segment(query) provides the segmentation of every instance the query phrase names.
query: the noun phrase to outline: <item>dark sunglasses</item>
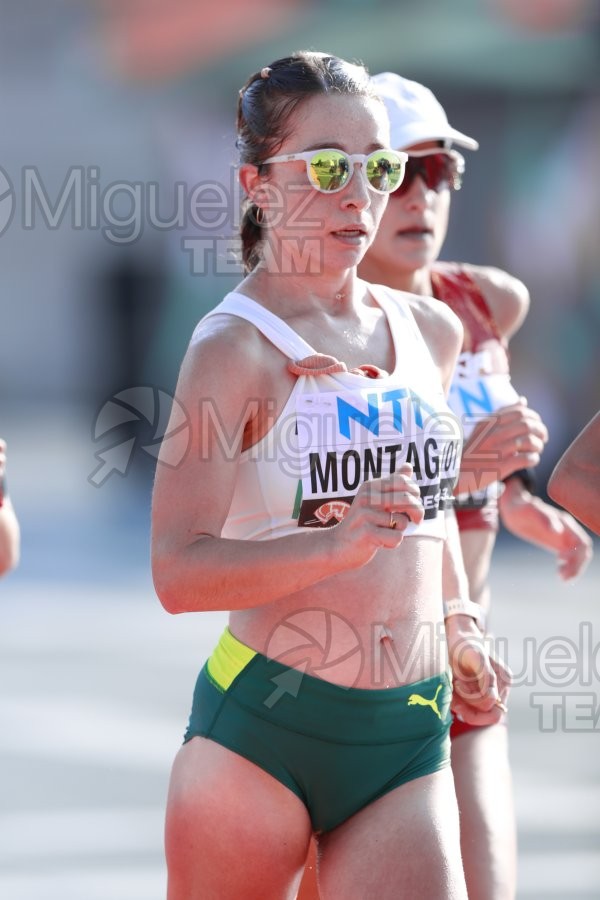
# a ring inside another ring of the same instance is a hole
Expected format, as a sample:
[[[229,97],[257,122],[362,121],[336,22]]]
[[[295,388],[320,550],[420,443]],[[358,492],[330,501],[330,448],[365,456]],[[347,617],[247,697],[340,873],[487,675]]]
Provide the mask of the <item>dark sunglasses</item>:
[[[438,150],[410,151],[402,182],[394,193],[395,197],[405,195],[416,177],[420,176],[428,189],[438,192],[447,188],[459,190],[462,184],[462,177],[465,167],[465,161],[461,154],[454,150]]]

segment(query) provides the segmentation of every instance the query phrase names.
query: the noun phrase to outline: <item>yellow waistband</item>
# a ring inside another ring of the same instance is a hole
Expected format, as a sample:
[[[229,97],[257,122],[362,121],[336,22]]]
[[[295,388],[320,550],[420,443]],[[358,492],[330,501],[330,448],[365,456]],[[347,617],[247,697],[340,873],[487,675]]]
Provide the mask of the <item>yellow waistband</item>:
[[[216,647],[207,662],[207,669],[209,677],[220,690],[227,690],[240,672],[244,669],[256,654],[254,650],[244,644],[234,637],[227,626]]]

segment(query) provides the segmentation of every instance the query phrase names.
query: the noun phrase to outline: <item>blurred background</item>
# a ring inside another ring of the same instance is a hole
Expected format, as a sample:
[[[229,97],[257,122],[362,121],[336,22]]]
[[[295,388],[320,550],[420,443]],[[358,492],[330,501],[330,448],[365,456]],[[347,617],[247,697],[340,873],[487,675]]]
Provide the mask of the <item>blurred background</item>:
[[[532,310],[512,346],[513,381],[547,422],[551,437],[540,468],[541,490],[558,456],[600,405],[600,196],[597,173],[600,142],[600,9],[596,0],[319,0],[86,0],[25,0],[0,5],[0,434],[8,443],[8,485],[22,525],[22,566],[0,582],[0,893],[9,900],[157,899],[164,895],[160,829],[168,769],[183,730],[196,669],[222,624],[222,616],[169,618],[159,607],[149,579],[148,544],[151,478],[180,362],[195,322],[240,280],[234,252],[240,200],[235,175],[234,121],[238,90],[252,72],[296,49],[324,50],[365,63],[372,73],[390,69],[427,84],[442,102],[453,125],[480,140],[479,152],[469,154],[463,188],[454,198],[444,258],[501,266],[521,278],[531,290]],[[528,685],[515,708],[515,763],[522,842],[521,896],[564,899],[600,897],[598,723],[545,734]],[[502,534],[497,552],[498,622],[519,648],[536,630],[536,618],[525,626],[520,603],[537,604],[551,636],[594,619],[600,584],[597,560],[576,586],[561,586],[547,556]],[[594,642],[581,652],[589,660]]]

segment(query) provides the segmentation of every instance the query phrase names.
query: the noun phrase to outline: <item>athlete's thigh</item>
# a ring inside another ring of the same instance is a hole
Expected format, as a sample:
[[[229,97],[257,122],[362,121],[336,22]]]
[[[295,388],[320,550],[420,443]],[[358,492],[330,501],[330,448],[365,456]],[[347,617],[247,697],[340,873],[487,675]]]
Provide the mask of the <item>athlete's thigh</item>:
[[[454,737],[451,746],[451,758],[460,813],[462,852],[470,899],[492,898],[496,900],[512,900],[516,890],[516,827],[508,749],[507,729],[502,724],[472,730]]]
[[[311,840],[308,855],[305,864],[304,871],[298,894],[296,900],[320,900],[320,895],[318,887],[317,866],[317,845],[315,840]]]
[[[368,897],[376,897],[380,900],[414,900],[421,897],[430,900],[467,900],[461,861],[457,807],[451,771],[449,767],[441,771],[413,780],[395,789],[372,803],[320,839],[319,884],[323,900],[363,900]]]
[[[294,793],[258,766],[213,741],[196,737],[182,747],[174,763],[169,789],[166,822],[166,852],[169,881],[168,900],[238,900],[242,897],[259,897],[263,900],[291,900],[295,895],[303,869],[310,837],[310,820],[305,806]]]

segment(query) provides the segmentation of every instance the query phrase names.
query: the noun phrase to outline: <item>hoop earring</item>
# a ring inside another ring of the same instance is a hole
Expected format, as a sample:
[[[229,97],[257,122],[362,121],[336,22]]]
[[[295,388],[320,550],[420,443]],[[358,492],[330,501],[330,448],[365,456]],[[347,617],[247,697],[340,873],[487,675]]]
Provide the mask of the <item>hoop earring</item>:
[[[262,226],[264,221],[264,209],[256,204],[254,204],[254,221],[257,226]]]

